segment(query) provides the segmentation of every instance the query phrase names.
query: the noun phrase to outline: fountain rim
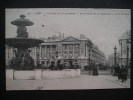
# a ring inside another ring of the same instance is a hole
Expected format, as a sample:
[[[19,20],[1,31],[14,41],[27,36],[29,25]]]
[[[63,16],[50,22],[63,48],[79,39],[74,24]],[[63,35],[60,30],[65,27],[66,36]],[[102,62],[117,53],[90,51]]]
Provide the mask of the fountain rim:
[[[20,37],[16,37],[14,38],[6,38],[6,43],[5,44],[11,47],[17,48],[29,48],[37,46],[45,41],[42,40],[33,38],[26,38]],[[19,47],[19,45],[20,45],[20,46]],[[24,46],[25,47],[23,47],[23,46]]]

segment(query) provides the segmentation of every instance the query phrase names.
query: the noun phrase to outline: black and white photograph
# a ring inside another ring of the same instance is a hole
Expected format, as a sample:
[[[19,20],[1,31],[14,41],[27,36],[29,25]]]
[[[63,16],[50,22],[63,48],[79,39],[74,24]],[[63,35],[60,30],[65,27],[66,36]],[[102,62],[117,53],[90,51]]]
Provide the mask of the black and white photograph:
[[[82,8],[5,8],[5,56],[6,68],[5,66],[6,91],[19,90],[77,90],[106,89],[121,89],[130,88],[131,70],[131,9],[120,9]]]

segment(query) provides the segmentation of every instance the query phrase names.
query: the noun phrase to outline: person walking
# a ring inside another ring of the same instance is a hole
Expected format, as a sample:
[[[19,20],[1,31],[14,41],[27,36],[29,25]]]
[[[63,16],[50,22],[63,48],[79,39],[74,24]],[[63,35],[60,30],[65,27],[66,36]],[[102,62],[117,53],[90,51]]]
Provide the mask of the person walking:
[[[114,66],[113,65],[109,68],[111,68],[111,74],[113,74],[113,70]]]
[[[117,64],[117,70],[118,80],[121,79],[121,75],[120,68],[119,64]]]
[[[55,65],[55,62],[52,56],[52,59],[50,61],[50,69],[53,70]]]
[[[58,69],[61,70],[63,69],[63,67],[61,63],[61,60],[58,59],[57,64]]]
[[[98,70],[96,65],[93,66],[93,71],[92,75],[97,76],[98,74]]]
[[[114,65],[114,69],[113,76],[117,76],[117,67],[118,66]]]
[[[124,66],[123,64],[120,71],[121,71],[121,76],[122,82],[126,81],[127,79],[127,70]]]
[[[75,69],[79,69],[79,66],[76,62],[75,67]]]

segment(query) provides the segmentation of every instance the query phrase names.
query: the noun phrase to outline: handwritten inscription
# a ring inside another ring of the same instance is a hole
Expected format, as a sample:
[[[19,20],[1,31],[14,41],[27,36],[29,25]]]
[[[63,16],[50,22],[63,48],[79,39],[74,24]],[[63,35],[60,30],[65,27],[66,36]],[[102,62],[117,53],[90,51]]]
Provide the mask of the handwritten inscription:
[[[62,13],[56,12],[58,13],[54,12],[50,13],[52,12],[33,12],[35,13],[31,12],[28,12],[27,15],[33,14],[36,15],[45,15],[43,16],[48,15],[131,15],[128,13],[103,13],[105,12],[101,13],[103,12],[99,13],[98,13],[93,12],[95,13],[91,12],[85,13],[87,12],[83,13],[85,12],[75,13],[69,12],[71,13],[65,12],[67,13],[63,12],[64,13],[60,12]]]

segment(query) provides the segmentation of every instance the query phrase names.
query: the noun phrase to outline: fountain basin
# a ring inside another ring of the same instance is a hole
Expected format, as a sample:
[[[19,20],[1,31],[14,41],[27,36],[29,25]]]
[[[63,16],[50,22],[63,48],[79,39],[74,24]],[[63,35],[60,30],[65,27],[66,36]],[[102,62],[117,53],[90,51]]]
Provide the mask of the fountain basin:
[[[10,79],[9,80],[11,79],[12,81],[14,74],[14,70],[12,69],[6,69],[6,79]]]
[[[24,70],[26,71],[14,71],[14,78],[15,80],[19,79],[30,80],[34,80],[35,78],[35,72],[33,71],[28,71]]]
[[[21,49],[21,48],[25,48],[25,49],[37,46],[41,43],[45,42],[42,40],[31,38],[23,38],[17,37],[15,38],[8,38],[6,39],[6,43],[8,46]]]

